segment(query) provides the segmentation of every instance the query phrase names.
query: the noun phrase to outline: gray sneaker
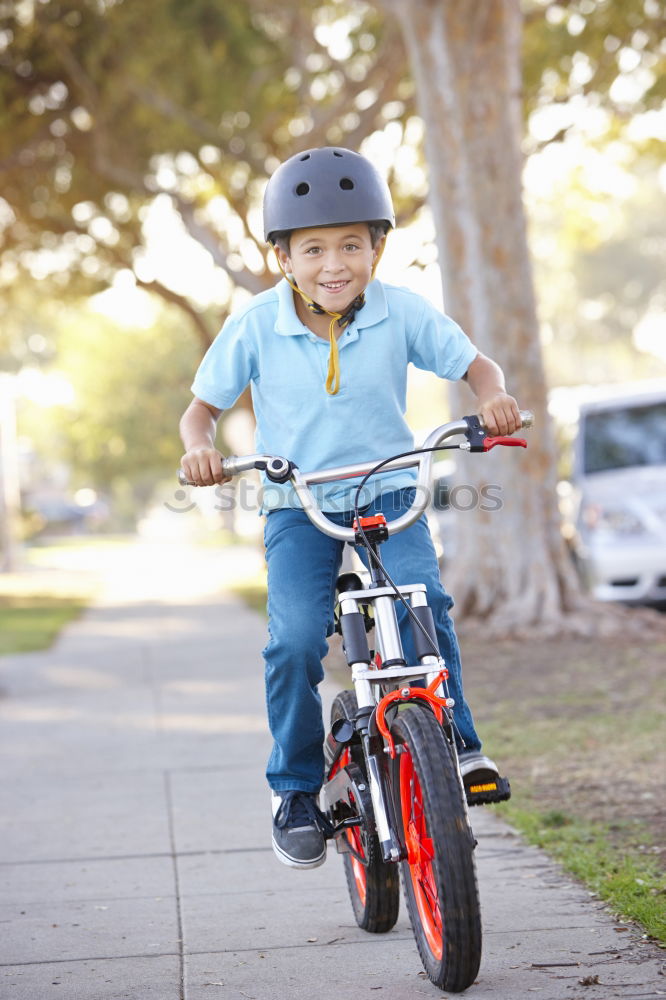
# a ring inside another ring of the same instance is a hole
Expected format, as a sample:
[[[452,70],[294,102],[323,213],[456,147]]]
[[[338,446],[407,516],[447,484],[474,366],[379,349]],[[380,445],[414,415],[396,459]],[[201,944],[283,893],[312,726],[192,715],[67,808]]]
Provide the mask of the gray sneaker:
[[[326,859],[326,845],[325,834],[329,831],[330,825],[317,806],[317,795],[304,792],[292,790],[272,793],[273,828],[272,837],[273,851],[281,862],[293,868],[308,869],[320,866]]]

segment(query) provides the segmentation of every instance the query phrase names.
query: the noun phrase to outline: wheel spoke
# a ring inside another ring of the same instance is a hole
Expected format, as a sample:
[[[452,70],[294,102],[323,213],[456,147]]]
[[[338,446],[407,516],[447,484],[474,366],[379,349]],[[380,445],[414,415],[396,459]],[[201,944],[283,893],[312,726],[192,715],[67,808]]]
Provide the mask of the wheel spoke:
[[[400,794],[409,869],[417,907],[424,933],[433,956],[439,960],[443,952],[443,926],[434,868],[435,850],[433,839],[429,836],[423,805],[422,789],[406,743],[400,759]]]

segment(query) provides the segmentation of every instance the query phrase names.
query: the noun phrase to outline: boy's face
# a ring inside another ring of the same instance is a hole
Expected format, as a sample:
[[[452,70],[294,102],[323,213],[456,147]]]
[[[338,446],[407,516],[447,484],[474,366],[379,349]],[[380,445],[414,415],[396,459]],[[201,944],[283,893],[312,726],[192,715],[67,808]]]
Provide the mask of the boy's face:
[[[328,311],[344,313],[358,295],[362,293],[369,283],[373,266],[381,244],[373,249],[368,225],[363,223],[333,227],[309,228],[292,231],[289,253],[278,249],[279,259],[286,272],[293,275],[298,286],[304,293]]]

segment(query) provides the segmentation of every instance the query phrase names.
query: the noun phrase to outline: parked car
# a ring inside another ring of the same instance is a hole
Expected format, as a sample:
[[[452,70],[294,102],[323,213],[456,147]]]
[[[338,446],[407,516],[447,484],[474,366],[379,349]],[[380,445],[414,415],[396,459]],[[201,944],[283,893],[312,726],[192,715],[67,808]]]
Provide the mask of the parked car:
[[[569,535],[575,561],[582,577],[596,598],[643,604],[666,604],[666,379],[597,390],[594,395],[579,402],[569,496],[570,526]]]

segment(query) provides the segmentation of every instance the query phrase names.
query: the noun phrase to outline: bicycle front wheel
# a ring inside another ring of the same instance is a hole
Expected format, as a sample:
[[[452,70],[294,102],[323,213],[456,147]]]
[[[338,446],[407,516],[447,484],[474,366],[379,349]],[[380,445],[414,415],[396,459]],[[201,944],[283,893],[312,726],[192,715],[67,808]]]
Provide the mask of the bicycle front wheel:
[[[469,987],[477,976],[481,956],[481,922],[474,856],[474,838],[470,827],[453,750],[436,718],[428,708],[411,704],[397,715],[390,729],[399,752],[390,765],[392,794],[408,855],[402,866],[404,891],[411,924],[424,968],[431,981],[444,991],[459,992]]]

